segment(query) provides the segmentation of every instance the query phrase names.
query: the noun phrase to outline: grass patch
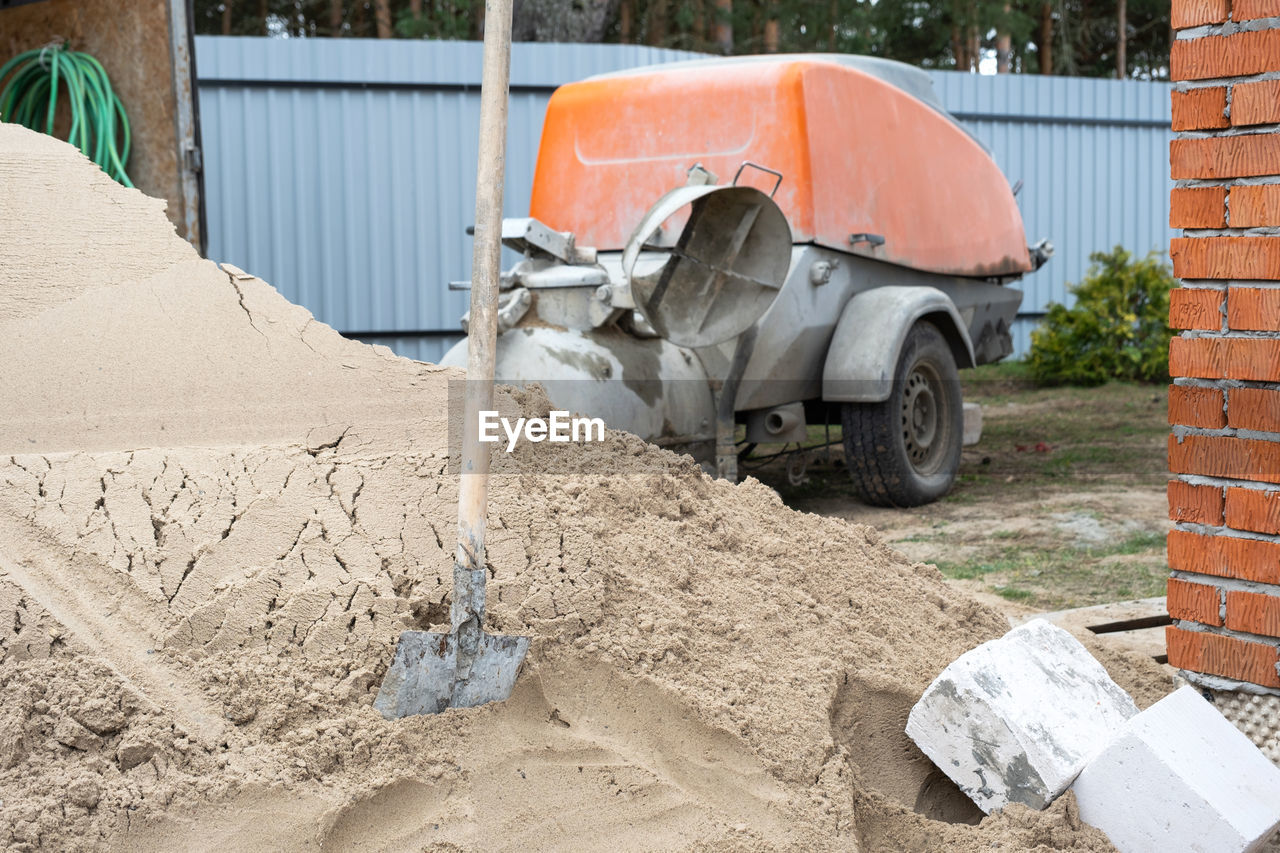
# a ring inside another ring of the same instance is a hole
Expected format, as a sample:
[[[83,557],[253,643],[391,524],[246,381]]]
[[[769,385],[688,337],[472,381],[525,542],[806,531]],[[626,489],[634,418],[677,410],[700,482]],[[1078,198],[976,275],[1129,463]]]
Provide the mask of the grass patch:
[[[999,595],[1009,600],[1018,601],[1027,601],[1034,597],[1034,593],[1029,590],[1005,586],[998,586],[994,589]]]
[[[1143,532],[1132,535],[1117,546],[1112,553],[1119,555],[1135,554],[1156,549],[1164,549],[1166,541],[1166,534],[1154,532]]]
[[[1007,571],[1014,570],[1016,566],[1000,561],[972,560],[958,563],[944,560],[938,560],[936,565],[940,572],[947,578],[970,580],[975,579],[992,572]]]
[[[1064,609],[1127,599],[1153,597],[1163,594],[1168,573],[1163,534],[1140,532],[1113,544],[1085,547],[1064,546],[1004,545],[992,555],[957,562],[941,560],[935,564],[945,577],[964,580],[982,579],[991,590],[1005,598],[1049,610]]]

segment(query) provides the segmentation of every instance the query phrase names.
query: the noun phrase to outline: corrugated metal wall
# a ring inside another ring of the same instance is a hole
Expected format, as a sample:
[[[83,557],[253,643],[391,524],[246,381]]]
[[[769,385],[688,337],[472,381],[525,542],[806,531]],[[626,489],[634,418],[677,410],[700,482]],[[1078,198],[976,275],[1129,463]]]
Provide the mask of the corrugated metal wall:
[[[1172,188],[1167,167],[1170,120],[1170,85],[1161,83],[1022,75],[982,76],[953,72],[936,72],[932,75],[941,101],[987,145],[1010,182],[1024,181],[1018,198],[1029,243],[1044,237],[1055,243],[1056,255],[1044,268],[1023,280],[1023,316],[1015,327],[1015,352],[1022,355],[1029,345],[1029,334],[1050,301],[1068,302],[1067,284],[1077,282],[1087,273],[1090,253],[1121,245],[1141,256],[1152,250],[1164,252],[1173,233],[1168,226],[1169,192]]]
[[[466,308],[466,293],[447,291],[447,282],[469,276],[471,243],[464,230],[473,217],[480,53],[479,43],[197,37],[196,44],[210,257],[254,271],[337,330],[389,346],[408,357],[433,361],[457,338],[457,320]],[[1019,197],[1029,240],[1050,237],[1059,251],[1048,266],[1025,281],[1024,317],[1014,331],[1018,352],[1024,351],[1036,315],[1052,300],[1064,301],[1066,282],[1080,280],[1090,252],[1120,244],[1141,253],[1167,245],[1169,86],[1137,82],[1020,76],[988,77],[942,72],[933,74],[941,99],[986,143],[1012,182],[1025,182]],[[525,215],[546,101],[554,87],[592,74],[690,57],[687,53],[636,46],[517,44],[513,46],[505,210],[509,216]]]

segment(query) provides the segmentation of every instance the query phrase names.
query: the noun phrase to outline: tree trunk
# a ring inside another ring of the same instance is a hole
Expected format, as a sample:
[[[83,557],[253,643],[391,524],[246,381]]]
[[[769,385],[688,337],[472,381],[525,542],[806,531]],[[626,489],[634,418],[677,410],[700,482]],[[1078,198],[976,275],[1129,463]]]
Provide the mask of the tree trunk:
[[[221,32],[223,36],[231,35],[231,31],[233,11],[233,0],[224,0],[221,18]]]
[[[1011,35],[1005,30],[1001,29],[997,31],[996,49],[997,53],[997,74],[1008,74],[1011,69]],[[1006,3],[1003,10],[1006,22],[1011,10],[1010,4]]]
[[[269,9],[268,4],[268,0],[259,0],[259,17],[261,24],[262,35],[269,35],[268,20]]]
[[[777,53],[779,49],[779,44],[780,28],[778,19],[775,17],[770,17],[765,22],[763,38],[764,42],[764,51],[767,53]]]
[[[981,37],[976,26],[972,26],[970,30],[968,47],[969,71],[973,72],[978,70],[981,54]]]
[[[649,20],[646,35],[646,43],[652,46],[660,47],[664,45],[667,37],[667,10],[668,0],[651,0]]]
[[[1011,36],[1005,32],[999,32],[997,35],[997,74],[1006,74],[1010,72],[1011,64]]]
[[[966,46],[960,35],[959,29],[953,26],[950,37],[952,51],[956,70],[965,70],[968,66],[968,60],[966,54]]]
[[[727,55],[733,53],[734,45],[732,13],[733,13],[733,0],[715,0],[716,20],[714,29],[716,46],[721,53]]]
[[[828,50],[834,53],[837,49],[838,37],[840,25],[839,6],[839,0],[831,0],[829,8],[831,22],[828,37]]]
[[[631,43],[632,37],[633,0],[621,0],[619,7],[619,42],[625,44]]]
[[[374,0],[374,7],[377,39],[390,39],[393,33],[392,26],[392,18],[390,4],[390,0]]]
[[[329,35],[332,37],[340,37],[342,33],[343,11],[342,0],[330,0],[329,9]]]
[[[1117,26],[1116,74],[1118,79],[1125,79],[1127,75],[1127,5],[1126,0],[1118,0]]]
[[[1052,43],[1053,33],[1052,2],[1044,2],[1041,7],[1040,14],[1039,39],[1037,43],[1040,71],[1041,75],[1051,75],[1053,71],[1053,52]]]

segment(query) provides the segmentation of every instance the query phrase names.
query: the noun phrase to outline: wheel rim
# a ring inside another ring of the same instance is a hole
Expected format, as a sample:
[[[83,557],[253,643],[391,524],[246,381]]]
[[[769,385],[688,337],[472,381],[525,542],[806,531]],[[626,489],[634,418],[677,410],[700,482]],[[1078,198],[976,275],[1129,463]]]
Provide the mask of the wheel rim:
[[[931,365],[922,362],[913,366],[905,381],[902,400],[902,429],[906,457],[918,474],[931,474],[937,470],[944,454],[948,429],[944,411],[946,404],[940,375]]]

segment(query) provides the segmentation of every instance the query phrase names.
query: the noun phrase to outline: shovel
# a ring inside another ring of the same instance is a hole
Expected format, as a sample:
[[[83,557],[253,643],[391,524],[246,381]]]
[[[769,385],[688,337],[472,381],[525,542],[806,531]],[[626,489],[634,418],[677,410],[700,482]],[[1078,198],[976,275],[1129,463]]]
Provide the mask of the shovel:
[[[373,707],[388,719],[439,712],[452,707],[471,707],[508,698],[529,645],[529,637],[488,635],[483,629],[486,577],[484,539],[490,454],[479,440],[479,412],[492,409],[496,342],[505,138],[509,76],[512,0],[486,0],[472,287],[459,499],[459,519],[450,633],[403,631]]]

